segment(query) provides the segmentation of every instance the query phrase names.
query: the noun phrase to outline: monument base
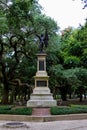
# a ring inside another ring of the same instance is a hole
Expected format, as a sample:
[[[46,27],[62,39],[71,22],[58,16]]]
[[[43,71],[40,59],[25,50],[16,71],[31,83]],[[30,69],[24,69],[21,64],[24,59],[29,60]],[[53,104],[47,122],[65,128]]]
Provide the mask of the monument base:
[[[55,99],[54,101],[52,94],[50,93],[50,89],[47,87],[35,87],[32,94],[31,93],[30,99],[31,100],[27,101],[27,107],[50,107],[57,106],[57,103]]]

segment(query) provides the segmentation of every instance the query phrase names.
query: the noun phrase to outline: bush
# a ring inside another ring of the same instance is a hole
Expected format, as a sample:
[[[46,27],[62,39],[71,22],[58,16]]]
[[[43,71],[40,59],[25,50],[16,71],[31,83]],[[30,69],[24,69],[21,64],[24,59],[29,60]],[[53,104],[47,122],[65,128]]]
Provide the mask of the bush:
[[[74,105],[70,107],[52,107],[51,110],[51,114],[53,115],[57,115],[70,114],[83,113],[87,113],[87,106],[81,106],[81,108],[78,104],[77,106]]]
[[[14,114],[19,115],[31,115],[32,113],[32,108],[20,108],[12,109],[12,106],[0,106],[0,114],[12,114],[16,115]]]
[[[0,111],[3,110],[11,110],[13,106],[9,105],[5,106],[0,106]]]
[[[32,108],[17,108],[13,110],[11,110],[10,109],[9,114],[13,114],[22,115],[31,115],[32,113]]]

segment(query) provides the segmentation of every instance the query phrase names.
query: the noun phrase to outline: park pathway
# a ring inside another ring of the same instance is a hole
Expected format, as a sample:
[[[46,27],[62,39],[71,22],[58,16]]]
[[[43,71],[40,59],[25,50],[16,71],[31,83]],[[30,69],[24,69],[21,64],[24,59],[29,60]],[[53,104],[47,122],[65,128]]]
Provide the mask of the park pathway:
[[[60,121],[46,122],[23,122],[25,125],[25,127],[15,128],[7,128],[3,125],[7,123],[6,121],[0,121],[0,130],[87,130],[87,120],[72,120],[68,121]]]

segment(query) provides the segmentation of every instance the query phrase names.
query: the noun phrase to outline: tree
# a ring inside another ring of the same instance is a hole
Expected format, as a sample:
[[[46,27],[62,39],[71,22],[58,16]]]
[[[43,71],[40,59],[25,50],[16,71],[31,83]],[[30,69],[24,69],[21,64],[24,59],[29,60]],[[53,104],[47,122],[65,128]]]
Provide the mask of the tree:
[[[77,88],[77,90],[79,93],[80,101],[82,101],[82,94],[85,94],[86,93],[87,85],[86,80],[87,82],[87,69],[82,68],[78,68],[78,69],[75,73],[77,77],[80,82],[80,84]]]
[[[53,20],[45,16],[44,16],[42,20],[39,18],[42,17],[40,10],[40,6],[39,6],[37,1],[35,0],[22,0],[24,1],[17,0],[13,0],[12,4],[10,5],[7,4],[2,1],[0,1],[0,5],[1,9],[0,14],[1,17],[0,22],[3,23],[0,27],[0,72],[2,76],[2,82],[4,86],[3,91],[4,89],[3,98],[3,103],[6,104],[8,103],[9,90],[13,91],[12,90],[11,87],[14,86],[14,82],[12,82],[17,80],[15,79],[18,79],[16,85],[20,84],[19,83],[18,81],[20,81],[23,83],[27,82],[30,84],[34,83],[31,77],[35,72],[35,65],[36,61],[34,62],[33,58],[35,57],[35,53],[36,53],[38,49],[37,45],[38,41],[38,39],[35,34],[39,34],[43,31],[44,32],[46,28],[49,29],[49,33],[52,25],[52,28],[57,28],[57,26]],[[28,77],[29,74],[30,79],[26,78]],[[42,22],[43,24],[43,25],[41,24]],[[48,34],[51,35],[53,34]],[[31,71],[32,68],[32,73]]]
[[[1,14],[0,12],[1,17],[0,22],[2,22],[3,23],[0,29],[0,61],[2,77],[3,80],[2,81],[4,84],[4,90],[3,99],[3,103],[8,103],[9,86],[14,78],[17,78],[15,77],[18,70],[18,68],[21,63],[24,56],[28,58],[29,59],[31,59],[26,50],[26,45],[24,44],[27,44],[26,38],[29,37],[31,37],[32,33],[34,34],[34,31],[30,29],[34,26],[32,26],[33,18],[32,14],[33,15],[35,10],[38,10],[36,8],[33,10],[34,7],[37,7],[35,1],[29,1],[31,0],[25,1],[15,1],[17,0],[13,1],[12,5],[7,6],[9,5],[8,4],[1,1],[0,0],[2,12],[1,10]],[[27,30],[26,27],[29,27]],[[30,14],[29,12],[30,10]],[[37,12],[39,11],[35,11]]]
[[[27,20],[29,20],[29,22],[26,22],[28,25],[29,27],[31,22],[32,24],[32,20],[31,15],[30,13],[28,16],[29,8],[31,9],[31,5],[32,7],[33,5],[31,1],[24,1],[23,3],[19,1],[14,1],[12,5],[8,6],[7,3],[0,1],[1,3],[2,10],[0,16],[1,14],[1,18],[0,20],[1,22],[4,21],[0,29],[1,34],[0,37],[0,62],[2,77],[2,81],[4,85],[3,98],[3,103],[8,103],[9,85],[11,81],[15,78],[16,69],[17,69],[19,64],[20,64],[23,57],[25,56],[29,58],[31,58],[27,55],[26,50],[25,44],[26,42],[26,38],[24,34],[25,27],[26,26],[25,22]],[[27,33],[25,33],[26,34],[28,33],[31,31],[27,30]],[[4,31],[3,29],[4,27]],[[22,30],[23,28],[24,30]],[[3,6],[4,5],[6,6]]]
[[[85,48],[87,48],[86,44],[87,38],[87,20],[86,22],[82,27],[80,24],[80,27],[76,29],[72,30],[66,29],[63,32],[61,40],[62,44],[60,45],[62,45],[61,50],[62,48],[62,53],[61,51],[63,58],[63,66],[65,70],[65,72],[71,71],[71,74],[73,71],[74,76],[71,80],[71,77],[69,78],[66,77],[67,76],[66,74],[68,73],[65,73],[65,76],[67,81],[68,79],[69,83],[68,81],[69,86],[71,89],[71,91],[74,86],[75,93],[76,92],[78,92],[80,96],[80,102],[82,99],[82,94],[85,93],[86,93],[86,84],[83,83],[85,83],[84,79],[80,78],[77,74],[77,73],[81,74],[81,72],[84,76],[85,77],[85,73],[83,73],[83,71],[81,71],[80,70],[81,67],[81,70],[86,69],[87,69],[86,64],[86,55],[87,49]],[[76,76],[77,86],[76,83],[74,85],[74,80],[73,80]],[[71,84],[72,82],[70,82],[73,81],[73,85]],[[85,71],[86,73],[86,70]]]
[[[76,36],[76,40],[80,42],[79,43],[81,49],[80,58],[81,62],[81,66],[84,66],[82,67],[87,68],[86,62],[87,58],[86,56],[87,50],[87,44],[86,46],[87,42],[86,43],[87,39],[87,19],[85,23],[85,24],[79,28]]]

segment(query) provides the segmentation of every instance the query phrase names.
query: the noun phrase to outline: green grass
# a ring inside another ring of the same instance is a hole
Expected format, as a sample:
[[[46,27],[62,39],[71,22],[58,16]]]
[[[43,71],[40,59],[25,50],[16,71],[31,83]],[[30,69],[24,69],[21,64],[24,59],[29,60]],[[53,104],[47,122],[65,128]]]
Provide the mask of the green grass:
[[[15,109],[14,107],[14,110],[12,106],[0,106],[0,114],[6,114],[19,115],[31,115],[32,113],[32,108],[17,108]]]
[[[70,107],[82,108],[87,108],[87,105],[78,105],[70,104]]]
[[[51,114],[54,115],[59,115],[72,114],[86,113],[87,113],[87,105],[82,105],[84,106],[80,105],[72,105],[69,107],[52,107],[51,110]]]

